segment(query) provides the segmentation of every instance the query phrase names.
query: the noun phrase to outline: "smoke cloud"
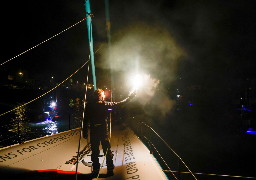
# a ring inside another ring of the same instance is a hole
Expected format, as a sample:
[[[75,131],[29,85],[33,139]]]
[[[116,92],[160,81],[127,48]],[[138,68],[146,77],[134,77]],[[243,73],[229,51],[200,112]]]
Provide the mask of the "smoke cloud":
[[[176,78],[177,65],[181,58],[185,54],[172,37],[169,31],[161,27],[156,27],[142,24],[126,27],[120,30],[113,36],[114,42],[112,45],[111,54],[111,68],[108,59],[108,48],[101,52],[101,61],[96,65],[102,68],[108,69],[112,68],[113,71],[123,71],[126,75],[126,80],[133,74],[140,74],[143,78],[142,83],[137,92],[137,100],[143,106],[146,113],[151,117],[157,114],[158,118],[164,117],[166,113],[172,108],[176,101],[170,99],[168,95],[161,89],[160,82],[167,83]],[[129,85],[129,82],[125,83]]]
[[[170,33],[165,29],[161,27],[157,27],[151,26],[144,24],[129,26],[122,29],[113,35],[114,42],[112,45],[111,53],[111,57],[112,70],[116,71],[135,72],[143,72],[157,79],[171,80],[175,75],[177,68],[177,63],[180,58],[185,54],[172,37]],[[108,49],[106,48],[103,52],[101,61],[99,65],[102,68],[110,68],[110,64],[108,60]]]

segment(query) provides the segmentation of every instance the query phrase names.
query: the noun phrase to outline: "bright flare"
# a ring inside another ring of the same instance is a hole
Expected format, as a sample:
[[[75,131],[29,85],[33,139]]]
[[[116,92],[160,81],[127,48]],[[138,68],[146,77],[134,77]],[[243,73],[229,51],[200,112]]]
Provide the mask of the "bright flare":
[[[139,86],[140,88],[142,81],[142,76],[138,74],[134,77],[133,84],[134,82],[134,88],[137,89],[138,89]]]
[[[52,107],[56,106],[56,102],[52,101],[51,103],[51,107]]]

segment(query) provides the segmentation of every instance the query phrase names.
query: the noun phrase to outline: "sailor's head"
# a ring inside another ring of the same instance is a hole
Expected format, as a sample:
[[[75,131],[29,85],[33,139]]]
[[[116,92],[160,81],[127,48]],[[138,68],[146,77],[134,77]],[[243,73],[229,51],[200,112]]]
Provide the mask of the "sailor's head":
[[[94,91],[94,101],[104,101],[105,97],[104,92],[102,89],[96,89],[98,90]]]

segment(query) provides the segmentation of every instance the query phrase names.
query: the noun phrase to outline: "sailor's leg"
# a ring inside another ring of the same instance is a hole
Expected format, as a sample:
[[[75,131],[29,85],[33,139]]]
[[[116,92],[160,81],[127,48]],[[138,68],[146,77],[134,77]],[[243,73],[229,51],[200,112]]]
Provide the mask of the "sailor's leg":
[[[113,175],[114,164],[113,163],[113,155],[112,153],[110,144],[108,140],[107,139],[103,139],[105,140],[102,140],[102,144],[105,157],[106,155],[107,170],[107,171],[109,175]]]
[[[92,151],[91,158],[93,165],[92,163],[93,167],[93,171],[99,171],[100,167],[99,158],[99,148],[100,142],[98,138],[93,138],[92,136],[91,141],[91,149]]]

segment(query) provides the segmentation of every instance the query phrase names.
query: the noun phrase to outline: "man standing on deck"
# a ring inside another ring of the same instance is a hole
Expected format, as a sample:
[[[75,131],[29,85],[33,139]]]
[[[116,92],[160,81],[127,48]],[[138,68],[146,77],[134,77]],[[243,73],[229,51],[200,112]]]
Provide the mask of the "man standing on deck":
[[[103,90],[96,90],[93,99],[86,104],[85,117],[86,120],[84,124],[83,135],[84,133],[84,138],[87,138],[87,134],[88,124],[90,124],[90,138],[92,154],[91,153],[91,158],[93,165],[93,175],[98,175],[100,169],[99,156],[99,148],[100,142],[101,142],[104,154],[106,156],[107,170],[107,174],[110,176],[114,175],[113,171],[114,167],[113,162],[113,155],[111,151],[110,140],[108,134],[108,129],[107,118],[109,113],[108,112],[108,106],[106,106],[104,102],[104,98],[101,94]]]

